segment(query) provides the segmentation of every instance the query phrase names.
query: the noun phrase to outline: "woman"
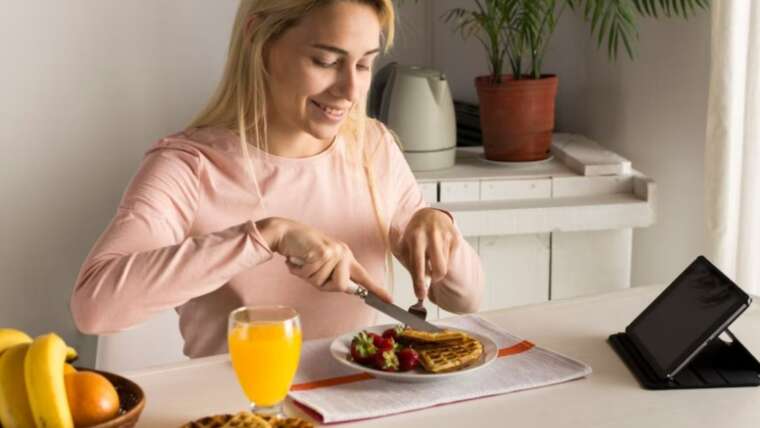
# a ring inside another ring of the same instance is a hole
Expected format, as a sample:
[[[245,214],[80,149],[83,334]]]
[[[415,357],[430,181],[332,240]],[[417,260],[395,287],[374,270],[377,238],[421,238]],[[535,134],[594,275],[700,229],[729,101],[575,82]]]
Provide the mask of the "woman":
[[[225,72],[214,98],[187,130],[159,141],[150,149],[124,195],[115,217],[84,262],[70,304],[78,328],[88,334],[102,334],[126,329],[167,308],[177,308],[186,356],[197,357],[226,352],[226,314],[242,305],[282,304],[294,307],[301,315],[305,339],[332,336],[372,324],[377,313],[354,295],[322,292],[348,292],[350,280],[391,301],[383,281],[391,251],[411,271],[417,298],[429,298],[449,311],[466,312],[477,309],[483,288],[480,262],[445,212],[425,207],[413,176],[387,128],[366,118],[364,109],[374,60],[385,38],[386,47],[392,43],[394,16],[391,0],[243,0],[235,20]],[[432,277],[431,290],[425,290],[425,273]]]

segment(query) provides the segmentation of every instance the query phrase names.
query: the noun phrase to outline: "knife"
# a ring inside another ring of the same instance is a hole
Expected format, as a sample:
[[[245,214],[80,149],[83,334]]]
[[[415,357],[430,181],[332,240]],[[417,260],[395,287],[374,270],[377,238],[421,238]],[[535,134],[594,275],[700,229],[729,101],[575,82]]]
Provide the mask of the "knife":
[[[374,293],[360,286],[353,281],[349,281],[350,291],[364,300],[365,303],[388,316],[406,325],[418,330],[429,332],[438,332],[444,330],[406,311],[400,307],[391,303],[387,303],[382,300]],[[292,264],[297,266],[301,266],[305,263],[302,259],[294,257],[288,257],[288,261]]]

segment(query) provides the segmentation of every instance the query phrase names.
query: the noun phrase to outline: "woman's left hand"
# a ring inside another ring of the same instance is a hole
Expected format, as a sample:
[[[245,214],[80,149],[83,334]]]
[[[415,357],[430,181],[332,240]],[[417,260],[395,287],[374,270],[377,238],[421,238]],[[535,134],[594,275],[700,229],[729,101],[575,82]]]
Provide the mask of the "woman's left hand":
[[[404,232],[401,242],[401,261],[411,273],[414,285],[415,294],[418,299],[424,299],[427,293],[425,277],[426,273],[430,275],[432,282],[438,282],[447,275],[450,255],[458,244],[458,234],[450,217],[442,211],[430,208],[423,208],[414,213]]]

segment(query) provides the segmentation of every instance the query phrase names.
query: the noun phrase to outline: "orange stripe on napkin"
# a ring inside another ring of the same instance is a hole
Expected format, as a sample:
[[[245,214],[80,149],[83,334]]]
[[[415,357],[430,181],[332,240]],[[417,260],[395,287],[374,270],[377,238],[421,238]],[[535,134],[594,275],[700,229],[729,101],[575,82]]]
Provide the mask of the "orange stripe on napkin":
[[[523,341],[519,343],[508,348],[504,348],[500,349],[498,353],[498,357],[503,357],[520,353],[528,350],[535,346],[534,344],[528,341]]]
[[[331,386],[346,384],[365,380],[374,379],[374,376],[366,373],[337,377],[331,378],[310,382],[303,383],[294,385],[291,387],[291,391],[302,391]]]
[[[337,377],[324,379],[315,381],[292,385],[290,391],[305,391],[319,388],[347,384],[372,379],[375,377],[366,373]],[[498,357],[503,357],[518,354],[527,351],[536,345],[528,341],[523,341],[508,348],[503,348],[498,351]]]

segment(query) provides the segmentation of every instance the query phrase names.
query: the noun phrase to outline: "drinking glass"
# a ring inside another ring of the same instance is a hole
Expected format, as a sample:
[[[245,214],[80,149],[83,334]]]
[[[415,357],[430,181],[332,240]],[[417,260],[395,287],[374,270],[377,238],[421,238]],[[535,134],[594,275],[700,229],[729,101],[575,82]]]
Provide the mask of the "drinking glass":
[[[231,360],[238,380],[251,405],[252,412],[284,417],[282,402],[286,397],[299,363],[302,336],[299,315],[294,309],[282,306],[246,306],[230,312],[228,326],[228,346]]]

